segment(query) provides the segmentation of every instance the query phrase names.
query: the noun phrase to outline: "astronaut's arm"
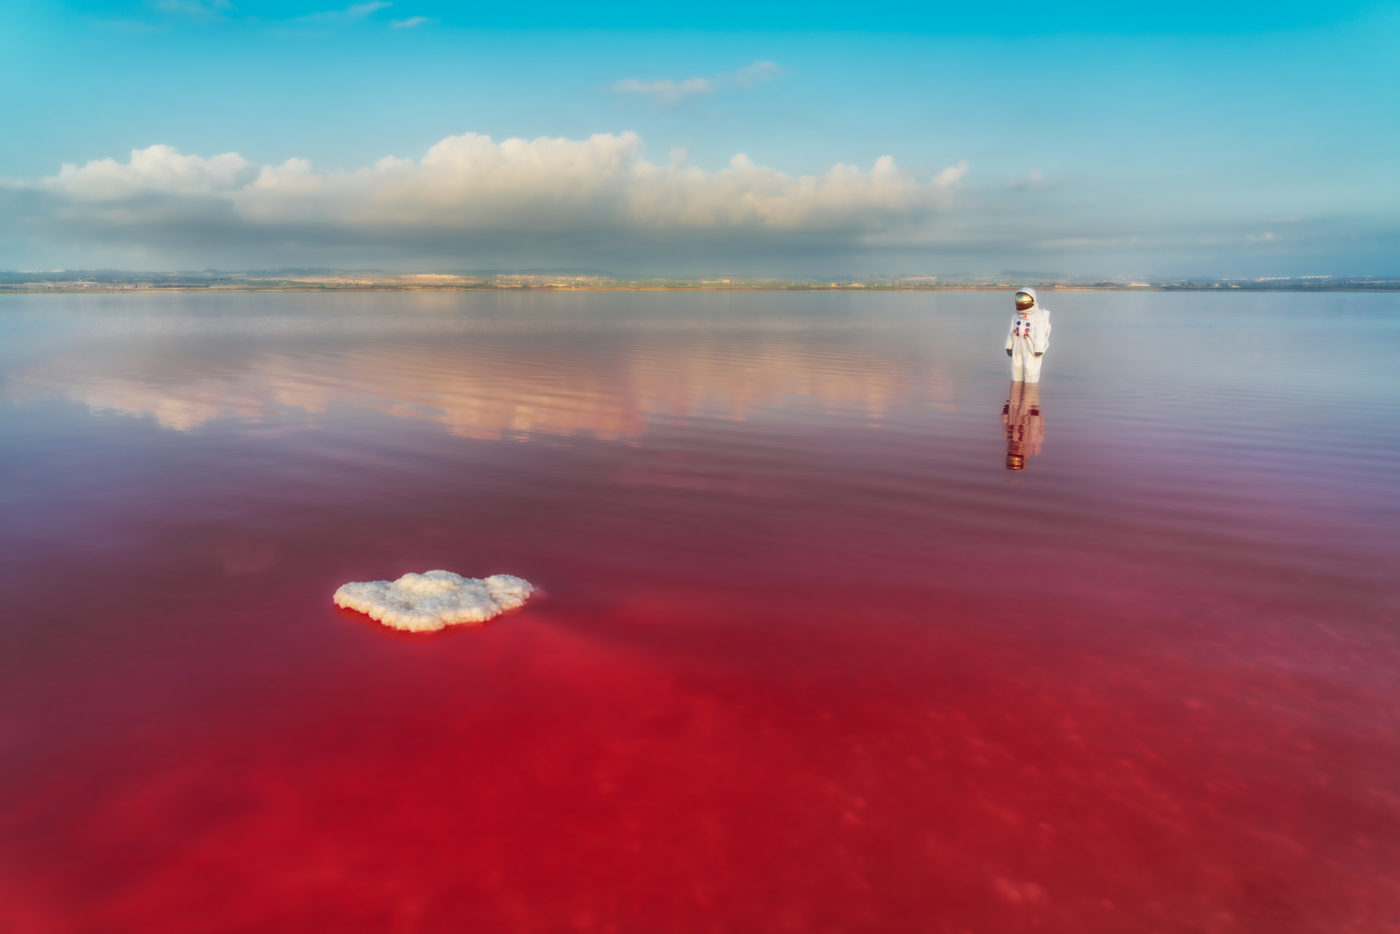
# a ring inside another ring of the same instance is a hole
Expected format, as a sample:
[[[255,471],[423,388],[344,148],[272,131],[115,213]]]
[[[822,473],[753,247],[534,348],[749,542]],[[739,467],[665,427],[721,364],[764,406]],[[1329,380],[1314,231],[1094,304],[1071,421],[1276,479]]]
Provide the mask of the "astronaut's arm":
[[[1040,356],[1046,352],[1050,341],[1051,325],[1048,311],[1045,313],[1046,317],[1044,321],[1043,328],[1039,329],[1032,349],[1036,356]]]

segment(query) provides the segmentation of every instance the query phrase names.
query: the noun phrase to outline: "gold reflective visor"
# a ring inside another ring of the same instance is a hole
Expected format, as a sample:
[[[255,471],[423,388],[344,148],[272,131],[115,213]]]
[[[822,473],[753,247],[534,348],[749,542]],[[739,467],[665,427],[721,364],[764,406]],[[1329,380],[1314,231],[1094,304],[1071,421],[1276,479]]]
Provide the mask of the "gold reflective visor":
[[[1015,303],[1017,308],[1023,310],[1033,306],[1035,302],[1034,298],[1024,293],[1017,293],[1015,297]]]

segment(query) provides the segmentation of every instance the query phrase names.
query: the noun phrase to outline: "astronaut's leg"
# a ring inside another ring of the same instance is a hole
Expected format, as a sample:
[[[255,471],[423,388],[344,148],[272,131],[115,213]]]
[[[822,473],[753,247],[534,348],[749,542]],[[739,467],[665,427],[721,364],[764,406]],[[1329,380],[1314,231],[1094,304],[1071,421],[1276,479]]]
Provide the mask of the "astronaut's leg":
[[[1036,356],[1028,350],[1023,354],[1023,360],[1024,380],[1028,383],[1038,383],[1040,378],[1043,356]]]
[[[1011,360],[1011,378],[1013,383],[1024,381],[1024,364],[1025,358],[1030,355],[1024,349],[1021,341],[1017,340],[1013,345]]]

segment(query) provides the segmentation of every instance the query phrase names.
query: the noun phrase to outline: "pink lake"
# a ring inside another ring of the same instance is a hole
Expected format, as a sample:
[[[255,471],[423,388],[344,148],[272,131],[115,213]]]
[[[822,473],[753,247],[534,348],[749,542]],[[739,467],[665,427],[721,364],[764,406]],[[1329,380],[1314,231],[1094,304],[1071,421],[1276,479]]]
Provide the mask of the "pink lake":
[[[970,932],[1400,932],[1400,394],[1400,296],[1379,294],[1046,293],[1056,330],[1038,395],[1011,397],[1001,349],[1010,293],[197,294],[0,296],[0,928],[7,931]],[[483,627],[410,637],[331,605],[339,584],[432,569],[523,575],[547,593]],[[1008,432],[1025,466],[1008,471]]]

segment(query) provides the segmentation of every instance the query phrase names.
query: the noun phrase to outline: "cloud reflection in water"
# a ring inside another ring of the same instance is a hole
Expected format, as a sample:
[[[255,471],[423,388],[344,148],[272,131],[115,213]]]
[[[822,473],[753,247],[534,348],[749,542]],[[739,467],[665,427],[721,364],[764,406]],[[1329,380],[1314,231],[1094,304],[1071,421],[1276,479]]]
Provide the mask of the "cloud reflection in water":
[[[700,417],[741,421],[783,405],[813,406],[820,411],[877,420],[899,404],[950,406],[952,379],[921,355],[893,353],[879,346],[850,347],[842,330],[816,328],[786,333],[760,329],[721,338],[679,329],[649,329],[640,335],[608,340],[570,331],[526,342],[509,334],[447,335],[426,342],[330,337],[325,344],[284,348],[274,338],[200,339],[185,335],[113,348],[108,341],[81,347],[15,373],[7,382],[4,394],[13,398],[61,397],[84,405],[93,412],[152,418],[164,428],[190,432],[220,418],[260,423],[291,411],[320,416],[336,404],[356,406],[404,418],[435,421],[459,436],[481,439],[580,433],[607,440],[637,437],[652,421]]]

